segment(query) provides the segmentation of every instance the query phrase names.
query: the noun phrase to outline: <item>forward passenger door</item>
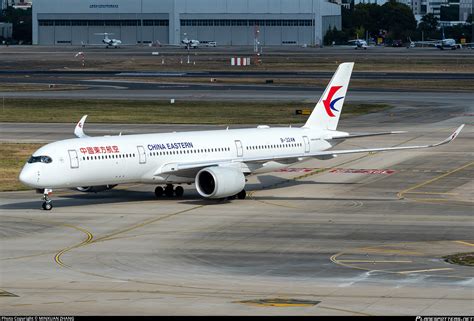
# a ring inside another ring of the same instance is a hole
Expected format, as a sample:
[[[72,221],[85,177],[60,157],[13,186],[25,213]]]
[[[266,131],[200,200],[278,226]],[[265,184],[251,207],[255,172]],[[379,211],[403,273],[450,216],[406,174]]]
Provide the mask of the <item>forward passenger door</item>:
[[[237,157],[243,157],[243,149],[242,142],[239,140],[235,140],[236,150],[237,153]]]
[[[70,161],[70,168],[74,169],[79,168],[79,160],[78,155],[76,150],[68,150]]]
[[[145,150],[143,146],[137,146],[138,153],[139,159],[139,164],[146,164],[146,154]]]

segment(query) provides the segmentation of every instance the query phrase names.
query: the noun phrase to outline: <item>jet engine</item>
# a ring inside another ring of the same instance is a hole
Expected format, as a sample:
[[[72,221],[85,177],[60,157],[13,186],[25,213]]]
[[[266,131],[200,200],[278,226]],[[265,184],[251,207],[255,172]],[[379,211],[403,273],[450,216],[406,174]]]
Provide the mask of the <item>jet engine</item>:
[[[203,197],[208,198],[224,198],[238,194],[245,188],[245,177],[241,170],[231,167],[217,167],[206,167],[197,173],[195,182],[198,193]]]
[[[91,186],[77,187],[76,189],[81,192],[90,193],[95,193],[104,191],[109,190],[113,188],[118,185],[102,185],[100,186]]]

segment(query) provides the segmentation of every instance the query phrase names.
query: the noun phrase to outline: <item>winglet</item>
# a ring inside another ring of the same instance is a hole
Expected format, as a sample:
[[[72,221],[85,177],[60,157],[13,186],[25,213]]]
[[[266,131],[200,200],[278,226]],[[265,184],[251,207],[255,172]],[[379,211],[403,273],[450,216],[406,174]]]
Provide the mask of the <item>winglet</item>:
[[[75,128],[74,133],[77,137],[82,138],[88,137],[84,132],[83,128],[87,117],[89,115],[84,115],[81,119],[77,124]]]
[[[449,137],[443,141],[439,143],[434,145],[435,146],[437,146],[449,143],[455,139],[459,134],[462,130],[465,125],[466,124],[463,124],[459,127],[458,127],[454,133],[449,136],[451,137]]]

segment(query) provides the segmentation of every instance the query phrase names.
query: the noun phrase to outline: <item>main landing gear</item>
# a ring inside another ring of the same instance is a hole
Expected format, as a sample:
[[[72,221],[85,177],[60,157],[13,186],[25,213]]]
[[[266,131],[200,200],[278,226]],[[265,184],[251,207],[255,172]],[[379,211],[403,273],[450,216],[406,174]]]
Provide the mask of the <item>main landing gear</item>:
[[[246,198],[247,194],[245,190],[242,190],[242,191],[235,195],[228,197],[227,200],[231,200],[235,199],[244,200]]]
[[[43,192],[43,198],[42,209],[45,210],[49,211],[53,208],[52,201],[49,197],[49,196],[52,192],[52,190],[50,189],[44,189]]]
[[[167,197],[171,197],[175,196],[179,198],[183,196],[184,192],[184,191],[183,187],[179,186],[178,185],[175,189],[172,184],[168,184],[165,188],[159,186],[155,188],[155,194],[157,198],[159,198],[163,196],[163,195]]]

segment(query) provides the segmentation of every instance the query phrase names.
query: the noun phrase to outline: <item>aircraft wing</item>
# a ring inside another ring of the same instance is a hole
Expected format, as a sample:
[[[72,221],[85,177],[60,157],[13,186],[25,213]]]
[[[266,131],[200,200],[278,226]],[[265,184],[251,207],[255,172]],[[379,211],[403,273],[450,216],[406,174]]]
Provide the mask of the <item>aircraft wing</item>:
[[[398,134],[406,133],[406,131],[393,131],[389,132],[369,133],[351,134],[344,136],[345,135],[337,136],[333,136],[330,138],[328,139],[335,140],[342,140],[354,138],[368,137],[375,136],[387,135]]]
[[[400,150],[419,149],[435,147],[449,143],[455,139],[463,129],[464,123],[454,131],[454,133],[444,140],[438,143],[426,145],[405,146],[395,147],[370,148],[366,149],[339,150],[319,151],[302,154],[297,152],[293,155],[277,156],[273,157],[257,158],[244,157],[230,160],[226,159],[211,162],[207,161],[179,163],[172,163],[166,164],[159,168],[154,174],[155,176],[162,175],[172,175],[188,177],[192,177],[197,174],[198,171],[206,167],[215,166],[235,166],[245,168],[247,163],[259,163],[271,161],[284,161],[290,159],[301,159],[309,157],[321,157],[339,155],[345,154],[362,153]],[[361,138],[366,136],[357,136]]]
[[[455,130],[454,133],[444,140],[438,143],[426,145],[405,146],[395,147],[374,148],[364,149],[345,150],[327,151],[319,152],[314,155],[315,156],[337,155],[342,154],[361,153],[368,152],[390,151],[399,150],[417,149],[430,148],[440,146],[449,143],[455,139],[459,134],[463,130],[464,124]]]
[[[440,43],[440,41],[411,41],[412,44],[417,45],[430,45],[435,46],[435,45]]]

